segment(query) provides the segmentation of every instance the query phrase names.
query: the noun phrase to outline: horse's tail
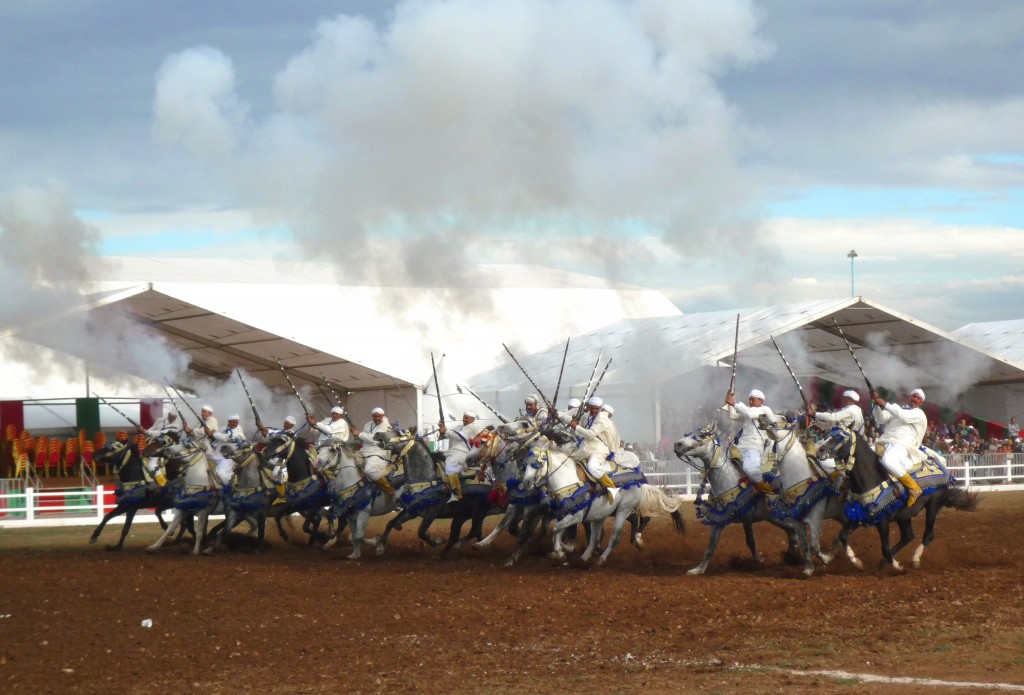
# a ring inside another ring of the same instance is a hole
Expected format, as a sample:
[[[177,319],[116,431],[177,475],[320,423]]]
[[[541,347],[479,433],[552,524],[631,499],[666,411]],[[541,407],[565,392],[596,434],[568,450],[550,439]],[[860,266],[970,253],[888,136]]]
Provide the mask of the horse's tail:
[[[637,510],[638,516],[659,516],[670,515],[677,512],[683,503],[682,499],[659,488],[649,484],[645,484],[640,487],[641,497]]]
[[[979,493],[962,487],[949,487],[944,503],[944,506],[952,507],[959,510],[972,512],[976,510],[980,502],[980,498]]]
[[[678,509],[670,513],[670,515],[673,521],[674,530],[681,535],[685,533],[685,522],[679,510]]]

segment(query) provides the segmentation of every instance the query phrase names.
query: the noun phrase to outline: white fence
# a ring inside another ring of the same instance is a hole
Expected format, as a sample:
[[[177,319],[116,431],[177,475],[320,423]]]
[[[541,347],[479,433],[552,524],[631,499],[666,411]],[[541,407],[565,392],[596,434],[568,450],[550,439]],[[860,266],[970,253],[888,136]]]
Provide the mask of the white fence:
[[[97,524],[107,512],[114,508],[113,488],[103,486],[38,490],[24,485],[23,480],[0,480],[0,528],[88,525]],[[947,463],[958,484],[982,491],[1017,490],[1024,489],[1024,454],[951,454],[946,456]],[[641,467],[651,484],[670,488],[685,497],[694,497],[700,483],[699,472],[681,460],[666,461],[643,461]],[[157,520],[154,514],[144,513],[138,515],[134,521],[151,522]],[[122,523],[124,516],[114,518],[110,523]]]

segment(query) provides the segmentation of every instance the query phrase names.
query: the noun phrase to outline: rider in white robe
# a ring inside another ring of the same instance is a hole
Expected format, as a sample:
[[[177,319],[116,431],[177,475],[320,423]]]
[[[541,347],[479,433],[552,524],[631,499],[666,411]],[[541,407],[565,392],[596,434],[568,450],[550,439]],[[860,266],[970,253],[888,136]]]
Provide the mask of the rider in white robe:
[[[893,403],[888,403],[875,392],[871,391],[871,396],[877,406],[874,417],[879,425],[885,428],[884,433],[876,440],[885,447],[881,462],[890,475],[899,480],[906,488],[908,493],[907,506],[912,506],[922,494],[922,490],[909,473],[910,467],[924,459],[924,454],[919,450],[927,429],[927,418],[921,407],[925,399],[924,391],[918,388],[911,392],[908,407],[903,408]]]
[[[281,429],[273,429],[264,425],[260,425],[256,434],[252,440],[256,443],[265,443],[278,436],[283,435],[294,439],[297,433],[295,426],[297,422],[296,418],[291,415],[287,415],[284,419]],[[280,486],[287,482],[287,466],[277,466],[273,467],[272,478],[275,483]]]
[[[607,413],[602,408],[604,404],[600,397],[594,396],[587,401],[587,414],[581,423],[574,416],[570,421],[570,425],[576,438],[576,447],[572,455],[573,459],[584,464],[591,477],[606,489],[609,503],[614,503],[618,490],[609,475],[612,467],[609,461],[614,458],[614,453],[618,448],[618,434]]]
[[[227,426],[214,431],[211,436],[213,453],[211,455],[215,463],[215,473],[222,488],[230,485],[234,470],[234,462],[230,459],[223,456],[221,452],[221,446],[226,444],[238,446],[245,444],[247,440],[240,425],[240,415],[231,413],[228,417]]]
[[[640,469],[640,460],[638,456],[635,452],[632,444],[625,444],[623,441],[616,456],[616,462],[620,465],[626,467]]]
[[[213,410],[211,405],[203,405],[200,412],[200,416],[202,421],[200,428],[192,428],[188,424],[184,424],[183,429],[185,433],[189,437],[191,441],[202,447],[208,454],[212,452],[211,446],[212,436],[215,431],[219,428],[219,424],[217,420],[213,415]]]
[[[344,409],[338,405],[331,409],[329,417],[318,422],[310,415],[306,416],[311,428],[320,434],[316,445],[341,442],[345,443],[349,442],[351,437],[351,426],[344,417]]]
[[[145,429],[141,425],[137,428],[140,434],[144,435],[147,440],[152,440],[160,436],[169,436],[175,443],[180,441],[182,430],[176,411],[169,411],[167,415],[157,420],[150,429]],[[162,486],[166,481],[160,471],[161,457],[148,457],[145,463],[147,470]]]
[[[848,390],[843,393],[843,407],[833,412],[817,412],[814,405],[808,404],[807,409],[808,415],[813,418],[813,423],[822,429],[828,430],[836,426],[842,426],[857,432],[863,436],[865,431],[865,425],[863,412],[859,404],[860,396],[855,390]],[[822,468],[831,475],[837,469],[833,457],[818,461]]]
[[[381,447],[374,438],[375,434],[391,430],[391,425],[382,408],[376,407],[371,410],[371,420],[364,425],[361,431],[354,427],[350,427],[350,433],[360,441],[364,475],[388,495],[394,494],[394,489],[390,482],[385,475],[387,467],[391,460],[391,456],[389,452]]]
[[[479,437],[484,428],[477,420],[477,416],[475,412],[468,410],[464,412],[462,424],[450,430],[446,426],[444,422],[439,422],[438,435],[448,440],[449,447],[445,457],[445,472],[452,489],[452,493],[449,502],[462,499],[461,482],[459,476],[466,471],[472,454],[479,454]]]
[[[763,481],[762,468],[762,459],[769,440],[757,426],[757,419],[764,415],[774,422],[775,416],[771,409],[764,405],[764,393],[757,389],[752,389],[748,395],[748,404],[736,403],[734,392],[727,393],[724,408],[728,413],[731,420],[742,421],[742,426],[735,443],[741,455],[744,473],[759,491],[769,494],[775,494],[770,485]]]
[[[549,412],[547,408],[542,406],[538,396],[532,394],[524,400],[525,414],[522,419],[530,422],[539,427],[548,417]]]

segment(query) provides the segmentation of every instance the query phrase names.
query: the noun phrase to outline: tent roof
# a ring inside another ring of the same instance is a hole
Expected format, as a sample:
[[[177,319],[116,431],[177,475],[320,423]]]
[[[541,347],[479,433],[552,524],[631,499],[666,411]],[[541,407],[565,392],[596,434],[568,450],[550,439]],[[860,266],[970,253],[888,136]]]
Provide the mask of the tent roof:
[[[1017,319],[1004,321],[972,323],[953,331],[952,335],[963,342],[997,354],[1009,360],[1024,364],[1024,319]]]
[[[914,383],[925,388],[947,383],[950,371],[971,365],[971,384],[1024,383],[1024,366],[964,343],[943,331],[859,297],[747,309],[687,314],[679,316],[624,320],[571,340],[562,384],[585,386],[590,380],[598,354],[613,361],[601,385],[621,383],[660,383],[704,366],[731,365],[736,341],[739,365],[787,376],[787,369],[770,339],[774,337],[799,378],[817,377],[841,384],[862,384],[864,380],[834,322],[838,323],[873,384]],[[520,360],[537,384],[556,384],[565,345],[559,344]],[[523,374],[512,364],[476,376],[469,382],[474,389],[492,391],[523,388]],[[736,332],[737,313],[740,317],[738,339]]]
[[[189,355],[189,368],[207,376],[226,378],[238,367],[259,378],[269,386],[288,390],[288,383],[278,366],[278,359],[295,380],[301,379],[326,387],[330,384],[350,391],[385,388],[409,384],[373,367],[339,356],[319,345],[288,338],[210,309],[205,303],[188,298],[191,293],[178,288],[147,284],[100,296],[91,305],[91,310],[125,312],[151,329],[173,347]]]

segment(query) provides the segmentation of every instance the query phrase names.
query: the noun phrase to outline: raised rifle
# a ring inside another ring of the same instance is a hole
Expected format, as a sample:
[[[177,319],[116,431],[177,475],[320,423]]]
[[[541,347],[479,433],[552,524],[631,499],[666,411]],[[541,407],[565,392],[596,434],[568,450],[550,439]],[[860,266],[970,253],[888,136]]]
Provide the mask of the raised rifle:
[[[549,408],[547,421],[553,419],[556,415],[556,410],[562,377],[564,373],[564,369],[570,340],[571,339],[567,338],[566,346],[564,351],[558,379],[552,403]]]
[[[734,342],[734,350],[732,362],[732,372],[729,389],[729,393],[734,393],[737,369],[738,347],[738,339],[740,318],[740,314],[737,314]]]
[[[170,393],[167,388],[167,386],[164,386],[165,393],[178,416],[181,421],[182,427],[186,426],[186,421],[177,405],[177,404],[174,398]]]
[[[171,386],[172,389],[177,393],[178,397],[181,401],[185,403],[186,407],[190,410],[197,420],[200,426],[206,428],[205,422],[201,416],[175,387]],[[184,419],[183,424],[184,426]]]
[[[312,417],[303,399],[291,379],[289,375],[278,358],[274,357],[282,373],[285,377],[294,394],[298,400],[303,410],[307,417]]]
[[[595,363],[583,397],[575,415],[577,421],[581,419],[588,400],[591,395],[591,387],[599,365],[603,355],[603,351],[601,351]]]
[[[471,389],[467,386],[462,386],[456,385],[457,390],[461,393],[463,389],[473,396],[490,411],[504,424],[510,421],[485,401]]]
[[[847,347],[864,380],[869,391],[875,391],[875,390],[861,365],[850,343],[835,318],[833,316],[833,321],[835,326]]]
[[[550,410],[554,407],[554,404],[545,397],[542,391],[533,380],[508,347],[502,342],[503,347],[531,384]]]
[[[799,391],[804,404],[805,408],[810,405],[807,400],[801,385],[793,370],[778,345],[773,336],[770,336],[772,342],[786,367],[795,383]]]
[[[244,381],[239,369],[236,369],[236,373],[242,385],[251,407],[254,416],[257,429],[262,428],[262,422],[253,399]]]
[[[115,406],[101,397],[93,391],[93,395],[106,405],[112,409],[123,417],[131,423],[135,428],[141,429],[141,425]]]
[[[323,379],[337,406],[345,409],[339,394],[335,391],[331,382],[325,374],[321,373]],[[346,413],[342,413],[342,417],[351,429],[354,426],[348,418]],[[413,409],[414,413],[415,409]]]
[[[437,374],[436,365],[433,354],[431,352],[431,357],[433,376],[438,404],[439,416],[439,424],[445,424],[445,418],[443,410],[438,378]]]

